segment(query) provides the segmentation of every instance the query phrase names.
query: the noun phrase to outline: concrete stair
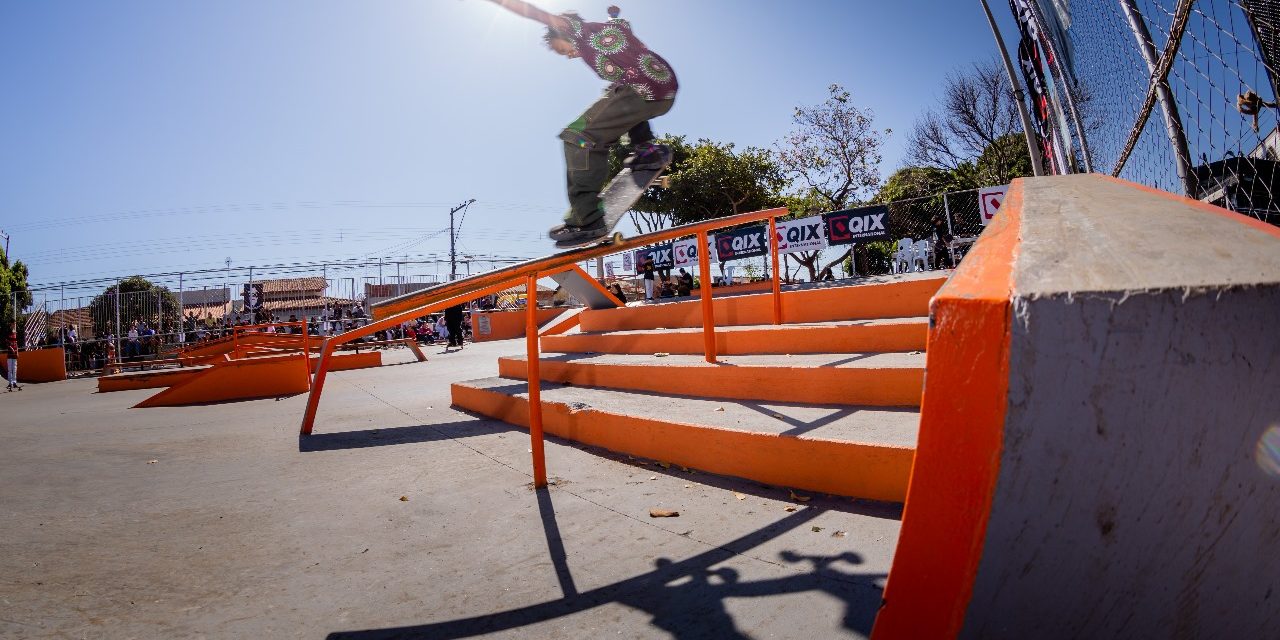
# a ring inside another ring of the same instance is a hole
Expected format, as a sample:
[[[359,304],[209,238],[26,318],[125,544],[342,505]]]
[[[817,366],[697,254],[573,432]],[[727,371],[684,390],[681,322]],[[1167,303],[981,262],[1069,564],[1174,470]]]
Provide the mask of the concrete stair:
[[[804,490],[900,503],[904,498],[915,446],[925,362],[924,351],[929,300],[948,274],[935,272],[836,287],[826,286],[783,292],[784,325],[772,325],[772,298],[765,293],[715,299],[717,363],[706,363],[697,300],[581,312],[580,331],[540,338],[544,427],[549,434],[587,444],[695,469]],[[454,405],[527,428],[527,358],[521,354],[499,359],[499,377],[453,384]]]

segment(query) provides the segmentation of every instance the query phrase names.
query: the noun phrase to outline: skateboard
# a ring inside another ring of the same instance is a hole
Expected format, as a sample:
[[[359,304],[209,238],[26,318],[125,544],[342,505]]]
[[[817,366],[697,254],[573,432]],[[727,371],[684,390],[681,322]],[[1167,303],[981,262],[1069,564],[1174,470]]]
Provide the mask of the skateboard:
[[[671,157],[667,161],[658,167],[641,169],[623,168],[600,193],[601,202],[605,212],[604,221],[608,231],[603,237],[583,242],[564,243],[558,242],[554,245],[558,248],[569,249],[622,242],[624,238],[623,234],[614,230],[623,216],[650,186],[658,182],[663,189],[669,186],[669,176],[662,175],[671,162]]]

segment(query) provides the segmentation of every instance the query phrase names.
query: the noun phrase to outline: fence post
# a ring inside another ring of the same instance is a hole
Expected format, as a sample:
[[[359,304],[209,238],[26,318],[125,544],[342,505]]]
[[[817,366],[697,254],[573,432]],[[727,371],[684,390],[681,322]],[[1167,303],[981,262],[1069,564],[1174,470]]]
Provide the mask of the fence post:
[[[114,333],[116,358],[118,362],[122,357],[120,338],[122,326],[121,326],[120,303],[121,289],[120,281],[117,277],[116,283],[115,302],[115,329]]]
[[[1157,94],[1164,116],[1167,134],[1174,152],[1177,172],[1184,189],[1184,195],[1189,198],[1197,199],[1196,177],[1191,168],[1187,141],[1178,108],[1166,78],[1160,81],[1157,87]],[[1121,0],[1120,4],[1136,40],[1138,49],[1150,74],[1154,77],[1158,70],[1158,57],[1145,22],[1133,0]]]
[[[947,222],[948,234],[954,235],[952,224],[951,213],[949,207],[948,193],[943,192],[944,210]]]

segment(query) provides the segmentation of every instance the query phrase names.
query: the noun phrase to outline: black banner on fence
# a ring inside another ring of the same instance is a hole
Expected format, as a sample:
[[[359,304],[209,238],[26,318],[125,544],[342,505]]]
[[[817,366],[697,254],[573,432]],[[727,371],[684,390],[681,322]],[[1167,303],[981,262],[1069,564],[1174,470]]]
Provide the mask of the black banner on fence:
[[[262,283],[246,283],[244,286],[243,298],[245,311],[258,312],[262,310],[264,299],[264,288]]]
[[[652,258],[655,269],[669,269],[674,268],[673,244],[669,242],[635,251],[635,262],[637,271],[639,271],[646,258]]]
[[[822,214],[826,226],[828,245],[841,245],[891,239],[888,227],[888,207],[882,205],[851,210],[846,210]]]
[[[719,261],[722,262],[765,255],[768,251],[768,246],[765,241],[767,234],[767,228],[763,225],[742,228],[715,234],[715,245]]]

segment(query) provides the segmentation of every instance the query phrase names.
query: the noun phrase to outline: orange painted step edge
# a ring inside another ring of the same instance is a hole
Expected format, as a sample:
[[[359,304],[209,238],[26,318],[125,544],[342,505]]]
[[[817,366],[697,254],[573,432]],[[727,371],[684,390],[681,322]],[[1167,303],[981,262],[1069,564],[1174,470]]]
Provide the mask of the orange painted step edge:
[[[1013,264],[1017,256],[1023,200],[1023,181],[1015,179],[1000,211],[949,281],[932,301],[925,383],[916,458],[907,493],[900,536],[872,636],[873,640],[947,639],[956,637],[962,626],[978,570],[999,469],[1008,392]]]
[[[186,405],[231,400],[269,397],[298,394],[309,390],[310,380],[306,354],[299,352],[238,360],[231,360],[216,364],[199,375],[163,390],[137,404],[134,408]]]
[[[922,316],[927,313],[929,300],[946,279],[941,274],[937,277],[823,289],[791,291],[782,294],[787,323]],[[686,328],[701,327],[702,319],[698,300],[603,310],[583,310],[580,328],[588,332],[665,328]],[[770,293],[713,298],[714,315],[717,326],[772,325],[772,297]]]
[[[769,329],[716,332],[717,353],[723,355],[762,354],[851,353],[923,351],[926,345],[927,323],[920,322],[882,325],[854,325],[830,327],[809,327],[786,330]],[[577,334],[543,337],[542,351],[567,353],[586,352],[639,355],[660,352],[684,354],[703,354],[703,335],[699,332],[681,331],[623,335],[611,334]]]
[[[608,364],[584,364],[544,359],[540,361],[541,379],[575,385],[714,398],[865,406],[914,407],[920,404],[925,371],[918,368],[840,368],[740,366],[711,367]],[[526,380],[527,364],[524,358],[499,358],[499,376]]]
[[[567,405],[543,400],[543,422],[546,433],[585,444],[719,474],[750,479],[769,484],[845,496],[901,503],[911,466],[912,449],[907,447],[809,439],[659,421],[617,414],[593,408],[574,410]],[[451,388],[454,405],[528,428],[528,399],[454,383]]]

